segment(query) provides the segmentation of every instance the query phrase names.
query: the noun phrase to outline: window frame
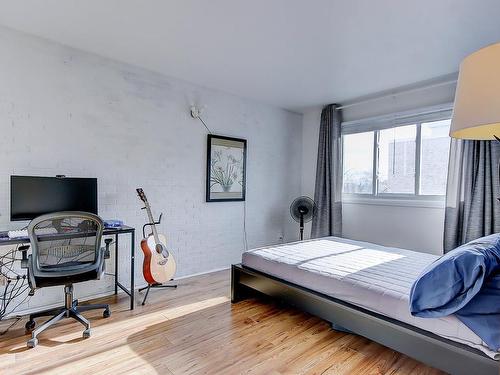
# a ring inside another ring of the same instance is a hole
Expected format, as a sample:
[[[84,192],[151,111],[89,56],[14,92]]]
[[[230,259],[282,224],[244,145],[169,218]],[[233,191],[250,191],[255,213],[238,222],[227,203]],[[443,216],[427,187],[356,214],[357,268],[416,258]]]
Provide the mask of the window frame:
[[[451,104],[432,107],[422,110],[417,113],[414,111],[401,113],[342,123],[342,147],[344,148],[344,135],[369,132],[373,133],[373,138],[372,193],[342,193],[344,203],[352,203],[400,206],[402,205],[420,207],[433,207],[440,208],[444,207],[445,195],[421,195],[421,188],[422,124],[426,123],[451,119]],[[380,131],[386,129],[394,128],[409,125],[415,125],[416,129],[414,193],[379,193],[379,173]]]

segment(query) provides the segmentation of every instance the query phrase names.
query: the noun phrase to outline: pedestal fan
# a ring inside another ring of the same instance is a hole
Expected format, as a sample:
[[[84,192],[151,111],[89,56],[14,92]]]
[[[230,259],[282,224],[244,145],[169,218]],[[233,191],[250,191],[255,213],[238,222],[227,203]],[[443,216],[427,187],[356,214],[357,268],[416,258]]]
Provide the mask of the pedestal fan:
[[[306,196],[302,196],[295,199],[292,203],[290,207],[290,213],[293,219],[299,223],[300,231],[300,239],[302,242],[303,238],[304,224],[312,220],[316,213],[316,206],[314,201],[310,198]]]

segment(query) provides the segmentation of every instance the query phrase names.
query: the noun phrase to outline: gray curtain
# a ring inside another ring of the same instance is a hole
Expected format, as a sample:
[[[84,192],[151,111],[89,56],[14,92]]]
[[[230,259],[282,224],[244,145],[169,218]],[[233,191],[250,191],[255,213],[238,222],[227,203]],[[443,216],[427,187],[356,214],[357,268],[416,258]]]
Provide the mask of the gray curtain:
[[[444,240],[444,253],[474,239],[494,233],[500,232],[500,203],[497,199],[500,195],[500,187],[498,171],[498,162],[500,158],[500,144],[496,141],[476,141],[452,139],[451,143],[446,202]]]
[[[341,127],[341,114],[335,103],[327,106],[322,110],[319,137],[316,176],[314,200],[317,206],[317,213],[312,222],[311,238],[315,238],[327,236],[342,236],[342,203],[341,199],[342,195],[342,150]]]

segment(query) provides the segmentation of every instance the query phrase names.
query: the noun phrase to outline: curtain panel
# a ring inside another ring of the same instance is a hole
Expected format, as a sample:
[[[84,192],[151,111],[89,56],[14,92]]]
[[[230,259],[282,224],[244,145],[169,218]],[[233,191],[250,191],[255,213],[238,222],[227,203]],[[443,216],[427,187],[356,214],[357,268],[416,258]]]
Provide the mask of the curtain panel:
[[[311,238],[315,238],[327,236],[342,236],[342,196],[343,174],[341,126],[341,112],[337,109],[338,105],[331,104],[322,109],[320,126],[314,199],[317,206],[317,212],[312,222]]]
[[[444,240],[444,249],[445,253],[463,244],[480,237],[500,232],[500,203],[497,199],[500,195],[500,187],[498,167],[500,156],[500,143],[496,141],[485,141],[452,139],[451,143],[446,200]]]

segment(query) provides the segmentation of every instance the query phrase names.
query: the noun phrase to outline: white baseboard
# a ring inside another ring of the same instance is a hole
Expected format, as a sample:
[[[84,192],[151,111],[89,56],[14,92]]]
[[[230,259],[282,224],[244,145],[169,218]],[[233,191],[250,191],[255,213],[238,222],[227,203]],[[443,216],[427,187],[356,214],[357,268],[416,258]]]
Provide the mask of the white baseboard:
[[[180,280],[192,277],[204,275],[211,273],[219,272],[220,271],[227,270],[231,268],[231,266],[226,266],[226,267],[214,269],[193,274],[183,276],[173,279],[176,280]]]
[[[4,321],[5,320],[16,317],[21,316],[27,315],[38,311],[50,309],[60,307],[63,302],[58,303],[43,305],[31,308],[23,309],[12,313],[4,317]],[[226,266],[228,267],[219,268],[201,272],[182,276],[173,279],[178,280],[186,279],[192,277],[199,276],[221,271],[230,269],[230,266]],[[87,301],[95,299],[112,295],[114,292],[114,290],[111,290],[92,295],[85,296],[77,299],[80,301]],[[135,286],[135,290],[148,286],[145,282]],[[120,294],[126,293],[119,289],[118,288]]]

